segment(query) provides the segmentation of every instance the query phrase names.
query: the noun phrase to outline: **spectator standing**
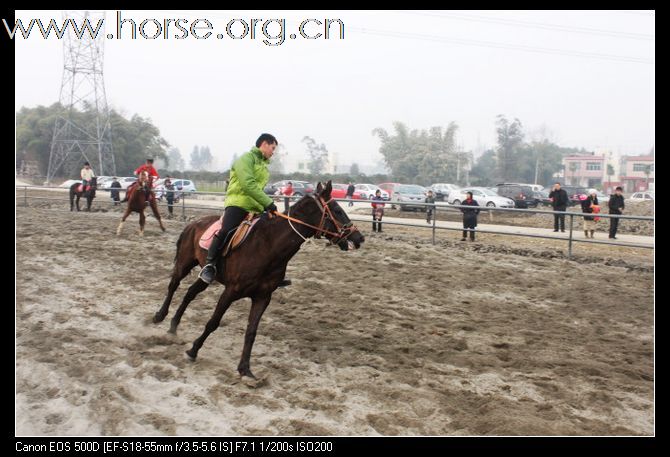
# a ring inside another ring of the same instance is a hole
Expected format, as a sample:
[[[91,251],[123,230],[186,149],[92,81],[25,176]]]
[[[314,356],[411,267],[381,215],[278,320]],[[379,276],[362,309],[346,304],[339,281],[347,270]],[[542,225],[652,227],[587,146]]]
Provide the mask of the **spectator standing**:
[[[618,186],[615,190],[615,194],[610,196],[608,204],[609,210],[609,214],[614,215],[622,215],[625,207],[624,202],[623,191],[622,187]],[[610,218],[609,239],[617,239],[616,235],[618,228],[619,222],[619,218]]]
[[[554,211],[561,211],[565,212],[569,203],[569,198],[566,191],[561,188],[561,183],[556,182],[552,190],[549,195],[551,201],[551,205]],[[565,232],[565,214],[554,214],[554,232],[558,232],[560,227],[561,232]]]
[[[480,211],[478,208],[473,208],[480,206],[475,199],[474,201],[472,192],[466,192],[466,199],[461,204],[461,205],[473,207],[471,208],[460,208],[463,214],[463,236],[461,241],[466,241],[468,230],[470,234],[470,241],[475,241],[475,233],[474,231],[477,225],[477,216]]]
[[[372,214],[373,220],[372,227],[374,232],[382,233],[382,220],[384,211],[385,203],[379,203],[384,201],[381,195],[381,190],[377,189],[371,203],[372,207]]]

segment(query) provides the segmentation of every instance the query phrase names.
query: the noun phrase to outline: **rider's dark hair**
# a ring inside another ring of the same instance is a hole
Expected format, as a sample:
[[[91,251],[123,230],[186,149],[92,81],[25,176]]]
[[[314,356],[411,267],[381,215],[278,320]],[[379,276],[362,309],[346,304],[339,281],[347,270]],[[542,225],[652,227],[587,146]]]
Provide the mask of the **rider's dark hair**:
[[[264,141],[271,145],[274,144],[278,144],[276,137],[268,133],[264,133],[259,136],[259,137],[256,142],[256,147],[260,147]]]
[[[146,161],[150,163],[153,163],[154,161],[155,160],[151,158],[147,158]]]

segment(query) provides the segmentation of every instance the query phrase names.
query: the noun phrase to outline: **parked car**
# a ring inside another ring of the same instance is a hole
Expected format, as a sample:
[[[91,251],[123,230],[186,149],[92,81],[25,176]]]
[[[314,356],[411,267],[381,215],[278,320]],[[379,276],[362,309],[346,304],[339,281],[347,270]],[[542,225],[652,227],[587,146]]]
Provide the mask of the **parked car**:
[[[588,198],[588,189],[584,187],[567,185],[565,186],[561,186],[567,193],[570,200],[570,205],[573,206],[581,203],[582,199],[581,196],[583,195]]]
[[[433,191],[436,201],[447,201],[451,191],[459,189],[459,186],[454,184],[444,183],[434,183],[428,188]]]
[[[466,198],[466,192],[472,192],[474,200],[481,206],[508,208],[515,208],[515,201],[509,198],[504,197],[484,187],[467,187],[450,192],[448,203],[454,205],[460,205]]]
[[[58,186],[64,188],[69,188],[75,183],[82,183],[82,180],[80,179],[74,180],[76,179],[69,179],[62,183],[62,184]]]
[[[300,197],[306,195],[312,195],[314,191],[314,187],[311,183],[304,181],[282,180],[265,186],[264,191],[267,195],[277,195],[283,192],[289,181],[292,183],[293,189],[293,195]]]
[[[121,189],[126,189],[133,183],[137,181],[137,177],[132,176],[134,177],[122,177],[118,178],[119,183],[121,184]],[[111,188],[111,182],[113,181],[109,181],[105,184],[105,188],[107,189]]]
[[[382,199],[385,200],[389,200],[390,198],[389,193],[382,189],[376,185],[372,184],[356,184],[355,188],[360,194],[360,199],[372,199],[375,195],[377,190],[380,190]]]
[[[637,193],[633,193],[629,199],[633,201],[647,201],[651,200],[651,201],[655,200],[655,192],[635,192]]]
[[[346,195],[348,187],[348,184],[335,183],[337,184],[332,184],[332,188],[331,195],[332,198],[338,198],[344,199],[348,197]],[[362,199],[360,190],[355,190],[352,199]]]
[[[545,206],[551,206],[551,201],[549,198],[549,192],[546,190],[542,190],[538,191],[534,191],[533,193],[533,197],[536,201],[538,205]]]
[[[498,189],[498,195],[514,200],[516,208],[521,208],[536,207],[537,203],[533,196],[533,190],[528,186],[524,186],[513,183],[501,183],[496,186]]]
[[[424,203],[426,197],[427,189],[422,186],[406,184],[400,184],[395,190],[395,200],[404,203],[399,205],[401,211],[410,209],[424,211],[426,210],[426,206],[413,204],[411,203]]]
[[[196,186],[195,185],[193,181],[184,179],[175,179],[172,181],[175,188],[177,190],[188,192],[197,192]]]

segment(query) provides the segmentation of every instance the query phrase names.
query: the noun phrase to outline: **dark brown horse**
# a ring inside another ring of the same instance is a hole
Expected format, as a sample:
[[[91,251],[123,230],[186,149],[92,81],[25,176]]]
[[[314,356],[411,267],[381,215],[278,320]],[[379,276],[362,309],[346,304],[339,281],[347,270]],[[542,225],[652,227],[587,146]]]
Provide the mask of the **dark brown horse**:
[[[127,191],[126,198],[128,204],[117,229],[117,235],[120,235],[125,221],[132,212],[139,212],[140,231],[138,235],[143,236],[146,219],[144,212],[147,200],[144,188],[145,185],[150,187],[150,183],[147,172],[142,172],[136,187]],[[166,230],[163,224],[157,205],[154,193],[150,191],[149,203],[154,215],[158,221],[162,232]]]
[[[75,183],[70,186],[69,194],[70,200],[70,210],[73,211],[75,206],[75,195],[76,197],[76,207],[77,211],[80,211],[80,205],[79,207],[80,198],[82,197],[86,198],[87,206],[85,211],[90,211],[92,201],[95,197],[97,186],[97,177],[92,177],[86,190],[79,191],[78,188],[81,184],[80,182]]]
[[[241,298],[249,297],[252,301],[241,359],[237,370],[241,376],[256,379],[250,369],[250,355],[260,320],[271,299],[272,294],[284,278],[288,262],[298,251],[304,241],[313,236],[320,237],[324,235],[332,244],[337,245],[343,250],[358,249],[364,241],[364,237],[351,222],[337,202],[331,199],[331,181],[324,186],[319,183],[315,196],[305,196],[290,208],[290,217],[277,212],[273,215],[263,214],[247,240],[224,259],[219,260],[216,280],[226,286],[218,301],[216,308],[202,335],[195,340],[187,354],[193,361],[209,334],[218,328],[223,315],[232,303]],[[154,323],[162,322],[167,315],[171,300],[182,279],[197,265],[204,266],[207,252],[199,246],[199,240],[204,232],[219,216],[206,216],[186,226],[178,240],[174,268],[165,301],[154,317]],[[199,278],[189,288],[179,308],[172,319],[170,331],[174,333],[187,306],[197,295],[209,286]]]

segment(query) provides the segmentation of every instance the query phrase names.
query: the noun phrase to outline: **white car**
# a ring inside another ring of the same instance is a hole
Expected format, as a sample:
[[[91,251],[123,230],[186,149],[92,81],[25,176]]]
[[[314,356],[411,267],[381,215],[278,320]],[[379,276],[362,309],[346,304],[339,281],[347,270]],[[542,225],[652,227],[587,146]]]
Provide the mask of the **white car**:
[[[360,199],[372,199],[375,195],[377,190],[380,190],[382,199],[389,200],[390,198],[388,193],[377,186],[372,184],[356,184],[355,189],[360,192]]]
[[[514,208],[515,204],[514,200],[501,196],[487,188],[481,187],[472,187],[468,188],[459,189],[450,193],[448,203],[454,205],[460,205],[466,198],[466,192],[472,192],[474,200],[481,206],[507,208]]]
[[[630,198],[628,199],[635,201],[642,201],[655,200],[655,193],[653,192],[637,192],[633,194],[632,194]]]

